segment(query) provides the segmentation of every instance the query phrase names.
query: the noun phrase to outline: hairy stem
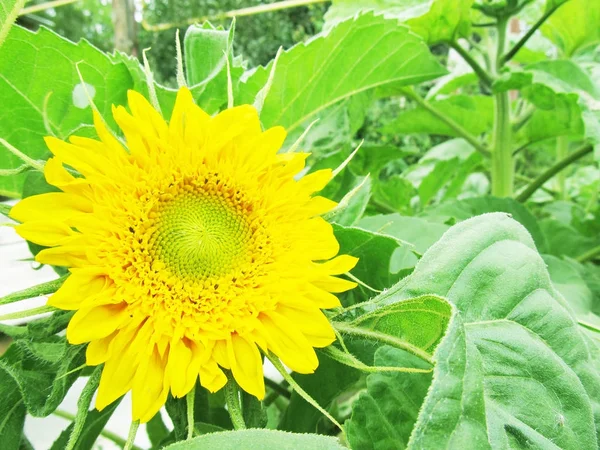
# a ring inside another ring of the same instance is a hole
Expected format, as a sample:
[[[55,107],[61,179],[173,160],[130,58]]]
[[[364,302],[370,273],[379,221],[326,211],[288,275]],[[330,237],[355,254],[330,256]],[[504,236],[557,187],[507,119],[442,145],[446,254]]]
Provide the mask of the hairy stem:
[[[23,311],[13,312],[15,313],[10,313],[0,316],[0,321],[20,319],[38,315],[50,312],[56,311],[55,307],[45,305],[47,306],[43,306]]]
[[[406,89],[402,91],[407,97],[415,101],[420,106],[447,125],[461,137],[471,144],[474,148],[483,154],[489,157],[489,152],[485,146],[474,136],[451,118],[428,102],[426,100],[411,89]]]
[[[0,305],[10,304],[19,301],[53,293],[59,289],[65,281],[68,275],[62,277],[52,281],[44,283],[19,291],[0,298]]]
[[[488,87],[492,86],[493,79],[489,73],[473,58],[469,52],[456,42],[451,42],[450,45],[469,65],[477,75],[483,84]]]
[[[568,156],[568,138],[565,136],[559,136],[556,140],[556,162],[558,163],[563,160]],[[557,174],[557,189],[559,196],[561,200],[567,200],[566,185],[566,173],[562,171]]]
[[[194,431],[195,420],[194,417],[195,388],[195,387],[195,385],[190,392],[186,395],[187,417],[187,427],[188,425],[187,434],[187,440],[192,439]]]
[[[515,198],[520,202],[526,202],[536,190],[543,186],[544,183],[560,172],[574,162],[593,152],[593,146],[590,144],[585,144],[577,150],[573,152],[537,177],[531,184]]]
[[[123,450],[131,450],[134,448],[134,444],[135,438],[136,437],[140,422],[138,421],[133,421],[131,424],[127,440],[123,448]]]
[[[599,245],[584,253],[576,258],[577,261],[582,263],[585,262],[590,261],[598,257],[600,257],[600,245]]]
[[[235,430],[241,430],[246,428],[241,408],[239,394],[239,388],[232,375],[228,373],[228,381],[225,387],[225,393],[227,408]]]
[[[514,163],[512,151],[512,130],[510,114],[510,101],[508,92],[494,93],[494,105],[495,111],[493,132],[492,139],[493,144],[491,173],[492,183],[492,195],[499,197],[509,197],[513,195],[514,173]],[[502,67],[502,55],[504,51],[506,37],[507,19],[499,19],[497,30],[497,44],[495,69],[495,73],[499,73]]]

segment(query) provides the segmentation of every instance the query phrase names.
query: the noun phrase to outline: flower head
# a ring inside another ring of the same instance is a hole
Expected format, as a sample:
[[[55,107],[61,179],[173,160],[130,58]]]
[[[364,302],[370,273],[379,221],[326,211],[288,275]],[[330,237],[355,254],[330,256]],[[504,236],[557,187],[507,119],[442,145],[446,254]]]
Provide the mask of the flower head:
[[[333,201],[312,194],[322,189],[331,178],[331,170],[320,170],[296,181],[295,177],[303,168],[307,153],[278,154],[286,133],[280,126],[262,132],[256,109],[248,105],[228,109],[212,118],[195,105],[189,90],[181,88],[169,123],[138,93],[129,91],[130,114],[122,105],[113,109],[113,115],[125,138],[124,145],[109,132],[97,112],[94,117],[99,140],[72,136],[69,144],[53,137],[45,140],[54,156],[45,165],[46,180],[61,190],[24,199],[13,208],[10,215],[21,223],[16,229],[23,238],[46,247],[35,258],[42,263],[68,267],[71,275],[49,301],[50,306],[76,311],[67,328],[67,339],[74,344],[89,343],[86,355],[88,365],[104,364],[96,405],[100,410],[127,392],[132,390],[134,420],[148,421],[165,403],[169,391],[178,398],[187,394],[198,380],[208,391],[217,391],[227,382],[223,369],[229,370],[241,388],[261,399],[265,392],[260,350],[277,355],[291,370],[311,374],[319,364],[313,348],[328,346],[336,337],[322,309],[340,306],[335,294],[353,288],[354,283],[335,277],[352,269],[357,259],[346,255],[336,257],[339,247],[330,225],[319,216],[336,205]]]

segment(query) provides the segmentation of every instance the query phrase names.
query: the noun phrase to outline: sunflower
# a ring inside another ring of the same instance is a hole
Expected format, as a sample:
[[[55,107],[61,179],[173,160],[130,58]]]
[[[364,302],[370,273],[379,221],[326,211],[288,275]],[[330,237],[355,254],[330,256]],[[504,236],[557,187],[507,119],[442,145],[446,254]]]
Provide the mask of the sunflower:
[[[76,311],[67,328],[67,340],[73,344],[88,343],[85,362],[92,366],[104,364],[95,407],[101,410],[131,390],[134,420],[148,421],[161,409],[169,394],[183,398],[197,382],[213,393],[226,385],[228,370],[241,388],[261,400],[265,394],[261,352],[272,353],[293,371],[311,374],[319,364],[314,348],[327,346],[335,340],[334,330],[321,310],[341,306],[335,294],[353,288],[355,283],[335,277],[352,269],[358,260],[348,255],[336,256],[340,248],[330,225],[320,216],[337,205],[324,197],[314,196],[332,178],[332,170],[321,170],[296,180],[305,165],[306,153],[278,153],[287,134],[281,126],[262,131],[256,108],[247,105],[230,108],[212,117],[195,105],[189,89],[181,88],[168,124],[140,93],[128,92],[129,113],[123,106],[113,107],[113,115],[125,138],[125,144],[111,134],[96,111],[93,118],[99,140],[73,136],[68,143],[49,136],[45,141],[53,155],[43,168],[47,182],[60,190],[20,200],[10,213],[20,224],[15,228],[23,238],[46,247],[35,257],[40,263],[69,267],[70,275],[48,302],[52,307]]]

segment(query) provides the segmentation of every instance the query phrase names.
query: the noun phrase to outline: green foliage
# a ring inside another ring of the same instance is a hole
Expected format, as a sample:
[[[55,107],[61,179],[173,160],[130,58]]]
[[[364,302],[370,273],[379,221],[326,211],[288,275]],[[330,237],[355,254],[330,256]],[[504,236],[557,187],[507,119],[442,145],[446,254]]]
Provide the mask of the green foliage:
[[[184,442],[171,445],[165,448],[172,450],[194,450],[198,449],[215,450],[237,450],[241,448],[260,448],[266,450],[294,450],[298,449],[307,450],[340,450],[344,449],[335,438],[308,434],[295,434],[272,430],[249,429],[241,431],[214,433]]]
[[[597,26],[600,21],[600,4],[593,0],[569,0],[554,13],[542,27],[542,32],[550,39],[554,42],[565,56],[572,56],[576,53],[594,44],[600,43],[600,27]]]

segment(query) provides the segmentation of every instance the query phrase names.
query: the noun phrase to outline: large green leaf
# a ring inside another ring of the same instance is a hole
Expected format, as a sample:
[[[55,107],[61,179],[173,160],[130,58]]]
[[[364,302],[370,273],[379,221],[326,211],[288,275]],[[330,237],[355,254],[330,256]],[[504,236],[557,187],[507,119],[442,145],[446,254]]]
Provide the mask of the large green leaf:
[[[600,3],[596,0],[569,0],[556,11],[545,23],[542,27],[542,32],[558,46],[564,55],[571,56],[577,52],[589,46],[600,42]]]
[[[261,429],[250,429],[246,430],[231,431],[207,434],[184,442],[173,444],[165,448],[169,450],[237,450],[254,448],[264,450],[344,450],[336,438],[311,434],[295,434],[281,431]]]
[[[27,0],[7,0],[0,3],[0,47],[1,47],[12,25],[16,19],[20,10],[22,9],[25,4]]]
[[[376,1],[370,0],[334,0],[325,17],[327,26],[331,26],[356,14],[360,11],[371,11],[391,17],[395,17],[409,25],[413,31],[422,36],[428,44],[453,41],[459,37],[468,35],[470,28],[470,10],[473,0],[380,0]]]
[[[92,110],[86,95],[86,89],[101,113],[112,126],[111,105],[126,103],[126,90],[133,87],[133,81],[126,66],[122,64],[115,64],[105,55],[85,41],[74,44],[43,28],[34,33],[15,25],[2,47],[0,62],[0,97],[3,105],[2,118],[0,122],[0,136],[34,159],[42,159],[47,152],[43,137],[52,134],[63,138],[92,124]],[[0,177],[0,193],[12,197],[20,197],[23,184],[24,176]],[[17,168],[23,163],[0,145],[0,169]],[[77,62],[86,85],[81,84],[76,68]]]
[[[0,368],[0,440],[3,450],[18,450],[20,446],[25,418],[26,411],[22,396],[14,380],[6,374]]]
[[[474,135],[490,132],[493,124],[493,105],[492,98],[488,96],[478,96],[456,95],[443,100],[430,102],[434,107],[453,119]],[[419,133],[436,134],[456,137],[460,136],[452,128],[426,110],[420,107],[401,112],[392,122],[385,125],[380,131],[391,134],[408,134]]]
[[[440,295],[453,302],[458,311],[446,336],[436,350],[433,380],[408,443],[408,448],[564,448],[568,449],[597,448],[595,419],[600,422],[600,379],[587,338],[567,309],[565,301],[552,285],[544,262],[535,249],[534,241],[523,227],[503,212],[475,217],[456,225],[427,251],[410,277],[380,297],[380,302],[387,304],[429,293]]]
[[[388,84],[409,85],[432,79],[444,74],[445,70],[436,60],[423,42],[395,20],[364,13],[356,18],[344,21],[328,32],[317,36],[306,43],[299,44],[280,55],[272,83],[261,113],[261,119],[265,127],[281,125],[290,130],[300,126],[331,105],[357,93]],[[240,88],[238,103],[252,103],[256,95],[266,83],[272,67],[273,61],[266,67],[259,67]]]
[[[429,220],[442,223],[447,223],[451,220],[458,221],[462,221],[481,214],[493,212],[504,212],[508,214],[526,228],[531,235],[539,251],[544,252],[546,248],[546,239],[536,219],[527,208],[515,200],[510,198],[501,198],[489,196],[485,196],[444,203],[424,210],[420,215]]]

